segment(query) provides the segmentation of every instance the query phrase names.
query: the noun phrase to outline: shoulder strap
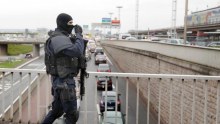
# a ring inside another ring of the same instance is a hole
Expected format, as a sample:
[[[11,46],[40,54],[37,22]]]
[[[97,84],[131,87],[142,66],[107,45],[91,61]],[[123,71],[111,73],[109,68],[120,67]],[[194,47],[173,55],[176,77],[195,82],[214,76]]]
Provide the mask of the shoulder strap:
[[[53,31],[50,33],[50,37],[46,40],[45,48],[45,52],[50,55],[52,54],[50,50],[49,49],[49,45],[51,41],[52,38],[58,36],[65,36],[63,33],[55,31]]]

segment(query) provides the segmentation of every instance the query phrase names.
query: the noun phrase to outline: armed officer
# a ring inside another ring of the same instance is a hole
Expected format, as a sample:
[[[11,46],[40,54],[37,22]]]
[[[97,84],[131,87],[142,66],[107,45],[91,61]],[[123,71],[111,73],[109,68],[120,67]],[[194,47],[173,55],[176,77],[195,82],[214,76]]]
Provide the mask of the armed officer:
[[[78,74],[79,59],[83,54],[85,44],[82,35],[82,28],[78,25],[73,26],[73,20],[71,16],[64,13],[60,13],[56,19],[57,27],[54,32],[50,32],[48,33],[50,36],[46,42],[45,49],[45,61],[46,69],[47,73],[51,75],[52,87],[51,89],[53,97],[52,108],[46,116],[42,123],[45,124],[52,124],[54,121],[65,113],[64,117],[66,124],[75,124],[77,121],[76,114],[77,108],[77,104],[75,88],[75,82],[73,78]],[[74,38],[71,33],[74,28],[76,36]]]

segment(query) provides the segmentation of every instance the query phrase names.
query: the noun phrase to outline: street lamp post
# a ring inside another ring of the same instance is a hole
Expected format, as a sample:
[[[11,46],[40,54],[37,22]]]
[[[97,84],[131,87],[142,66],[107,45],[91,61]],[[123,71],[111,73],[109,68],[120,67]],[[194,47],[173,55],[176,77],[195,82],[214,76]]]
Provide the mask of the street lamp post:
[[[187,22],[188,8],[188,0],[185,0],[185,11],[184,24],[184,44],[186,44],[187,38]]]
[[[120,22],[119,28],[118,31],[118,35],[120,32],[121,21],[120,18],[120,10],[122,7],[123,6],[118,6],[115,8],[118,8],[118,19]]]
[[[138,15],[139,11],[139,0],[136,0],[136,12],[135,25],[135,31],[136,37],[138,40],[138,19],[139,13]]]
[[[112,22],[112,14],[114,13],[110,12],[109,11],[110,18]],[[111,21],[110,26],[110,35],[113,35],[111,33],[112,23]]]

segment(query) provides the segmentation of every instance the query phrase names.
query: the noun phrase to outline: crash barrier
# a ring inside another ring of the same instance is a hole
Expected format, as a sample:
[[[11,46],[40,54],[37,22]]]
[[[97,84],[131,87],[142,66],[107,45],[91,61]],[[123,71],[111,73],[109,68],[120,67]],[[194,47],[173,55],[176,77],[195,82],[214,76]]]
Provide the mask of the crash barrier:
[[[8,123],[40,123],[40,121],[48,110],[47,106],[49,105],[50,85],[49,81],[49,77],[46,74],[45,70],[41,70],[21,69],[12,69],[0,68],[0,73],[2,73],[0,80],[0,99],[1,97],[0,106],[0,118],[1,116],[0,124],[1,122]],[[42,107],[40,103],[44,100],[44,104]],[[45,93],[42,95],[41,91]],[[41,80],[44,79],[43,83]],[[41,88],[44,87],[43,89]]]
[[[156,99],[152,97],[151,93],[153,90],[152,84],[157,84],[158,94],[158,101],[157,108],[154,110],[157,111],[157,123],[160,124],[164,117],[162,115],[162,100],[161,96],[168,93],[170,98],[168,101],[169,103],[168,118],[168,123],[173,123],[174,116],[176,116],[171,113],[174,111],[173,105],[174,89],[173,87],[177,82],[180,87],[181,92],[180,97],[180,114],[179,123],[184,123],[187,118],[190,123],[194,124],[196,120],[196,95],[197,83],[200,82],[203,87],[204,91],[204,97],[203,120],[204,124],[208,123],[210,119],[208,115],[208,97],[209,93],[208,86],[209,83],[216,83],[216,90],[217,88],[216,96],[215,119],[215,123],[218,124],[220,116],[220,103],[219,99],[220,91],[220,76],[212,76],[190,75],[182,75],[160,74],[154,74],[132,73],[118,73],[92,72],[88,72],[90,77],[96,77],[96,79],[101,76],[115,78],[115,91],[117,95],[119,91],[118,88],[119,78],[124,78],[126,83],[125,87],[126,91],[125,114],[125,123],[128,124],[128,119],[129,115],[128,111],[129,107],[128,108],[129,100],[128,102],[129,88],[129,83],[135,83],[136,93],[136,114],[135,120],[136,124],[139,124],[139,110],[140,88],[140,84],[144,79],[144,83],[146,83],[148,96],[147,97],[147,112],[146,116],[147,124],[151,124],[149,119],[151,112],[151,101]],[[0,73],[2,73],[2,77],[0,80],[0,95],[1,99],[0,104],[1,119],[0,122],[27,123],[40,123],[43,115],[44,117],[48,110],[47,106],[49,105],[50,99],[50,87],[48,82],[50,77],[46,76],[46,82],[42,82],[39,77],[46,74],[45,70],[17,69],[0,69]],[[192,90],[191,98],[192,96],[191,117],[186,118],[184,114],[186,110],[184,107],[185,105],[184,99],[185,99],[187,91],[183,88],[185,83],[193,83]],[[92,119],[88,121],[88,114],[87,105],[93,101],[88,101],[88,94],[90,94],[89,90],[85,90],[85,94],[83,99],[84,105],[84,114],[83,118],[84,124],[91,124]],[[95,87],[95,94],[94,107],[98,109],[97,104],[97,82],[85,82],[85,89],[87,88],[88,83],[94,83]],[[31,85],[34,79],[38,80],[37,81],[36,86],[36,101],[33,101],[34,93],[33,95],[34,89]],[[94,119],[95,124],[99,121],[99,115],[102,114],[98,110]],[[165,91],[161,86],[165,83],[169,83],[169,90]],[[105,111],[107,111],[107,97],[105,97]],[[22,119],[25,115],[24,108],[27,108],[26,112],[27,119]],[[115,115],[117,115],[117,108],[117,104],[115,104]],[[104,123],[107,122],[105,118],[109,115],[104,114]],[[43,89],[44,91],[40,88],[42,84],[46,84]],[[12,74],[5,76],[3,75],[8,72]],[[105,91],[107,91],[107,83],[105,83]],[[25,99],[24,95],[26,90],[27,95]],[[6,84],[10,84],[10,86],[6,86]],[[116,94],[116,102],[118,98]],[[32,105],[36,102],[36,106]],[[32,117],[36,114],[36,118]],[[115,123],[117,123],[117,119],[115,119]],[[42,101],[45,101],[43,106]],[[44,95],[41,95],[42,91]],[[16,101],[19,103],[16,105]],[[26,99],[26,102],[23,100]],[[43,108],[43,112],[41,111]],[[14,110],[17,109],[18,111]]]
[[[116,89],[115,87],[116,94],[118,94],[118,88],[119,78],[124,78],[126,83],[124,89],[126,89],[125,116],[125,124],[129,124],[128,119],[129,115],[128,111],[129,107],[128,108],[129,100],[128,102],[129,88],[129,83],[135,84],[136,88],[136,114],[135,120],[136,124],[140,124],[139,121],[139,110],[140,88],[140,83],[145,83],[145,87],[147,94],[147,115],[145,115],[147,124],[151,124],[155,122],[150,122],[150,114],[153,114],[149,111],[154,107],[152,104],[153,99],[157,104],[155,110],[157,119],[156,123],[160,124],[161,123],[167,123],[171,124],[178,123],[189,123],[193,124],[198,121],[196,117],[198,113],[198,110],[196,110],[199,101],[204,101],[204,105],[203,112],[199,111],[199,114],[203,113],[203,122],[204,124],[211,123],[209,122],[219,124],[220,114],[220,76],[213,76],[191,75],[185,75],[163,74],[154,74],[132,73],[121,73],[89,72],[89,76],[95,76],[96,78],[100,76],[111,77],[116,79],[115,83]],[[216,108],[214,115],[210,116],[212,114],[208,110],[210,109],[210,105],[208,108],[208,104],[210,100],[209,94],[214,95],[216,99],[214,104],[215,104],[214,110]],[[179,92],[180,102],[180,106],[178,106],[178,112],[180,109],[180,114],[178,115],[173,114],[173,111],[177,108],[174,105],[174,98],[177,92]],[[190,108],[190,116],[186,116],[186,114],[189,110],[186,107],[186,99],[191,99],[192,105]],[[203,93],[202,99],[198,99],[197,95],[198,89],[202,86],[203,88]],[[163,114],[165,110],[164,111],[165,102],[169,102],[167,108],[169,108],[165,113],[168,117],[168,119],[165,118]],[[169,95],[169,100],[166,101],[162,101],[162,95]],[[152,92],[155,91],[155,85],[157,92],[157,98],[153,98]],[[216,94],[211,94],[209,89],[213,90],[214,88],[216,90]],[[105,94],[105,112],[107,107],[107,98]],[[115,104],[115,115],[116,117],[117,104]],[[107,83],[105,83],[105,92],[107,91]],[[86,113],[85,115],[85,124],[87,124]],[[95,103],[97,100],[97,95],[95,95]],[[104,114],[104,121],[107,115]],[[95,88],[97,88],[97,84],[95,82]],[[87,90],[85,94],[90,94]],[[117,123],[117,119],[115,119],[115,123]],[[176,86],[173,85],[178,85],[178,90]],[[93,89],[96,91],[95,94],[97,94],[97,90]],[[189,94],[190,89],[192,94]],[[210,85],[213,86],[212,89],[210,87]],[[116,102],[118,96],[116,95]],[[164,84],[169,84],[165,86]],[[168,88],[165,87],[168,86]]]

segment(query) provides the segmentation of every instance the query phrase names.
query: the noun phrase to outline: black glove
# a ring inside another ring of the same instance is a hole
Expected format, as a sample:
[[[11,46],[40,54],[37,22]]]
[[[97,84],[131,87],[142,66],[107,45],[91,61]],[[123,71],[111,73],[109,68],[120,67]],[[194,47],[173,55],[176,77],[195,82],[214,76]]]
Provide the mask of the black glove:
[[[84,41],[85,47],[87,45],[88,41],[89,40],[83,39]]]
[[[80,33],[81,35],[83,31],[81,26],[77,25],[74,26],[75,34]]]

